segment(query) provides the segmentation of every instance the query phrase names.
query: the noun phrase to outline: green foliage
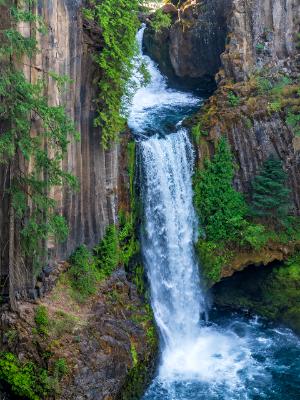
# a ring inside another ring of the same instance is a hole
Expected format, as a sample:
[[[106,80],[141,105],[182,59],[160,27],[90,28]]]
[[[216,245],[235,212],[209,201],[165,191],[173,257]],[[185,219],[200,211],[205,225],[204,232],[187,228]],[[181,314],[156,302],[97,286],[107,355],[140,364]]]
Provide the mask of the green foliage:
[[[202,124],[200,123],[198,123],[192,127],[191,132],[193,138],[195,142],[195,143],[199,143],[200,137],[203,136],[208,136],[208,131],[202,129]]]
[[[282,162],[273,156],[265,161],[259,174],[255,178],[252,184],[252,191],[251,214],[255,217],[261,218],[263,220],[269,221],[276,226],[280,225],[282,226],[288,215],[290,204],[289,195],[290,197],[290,191],[286,186],[287,176],[282,167]]]
[[[119,212],[119,237],[120,259],[121,263],[128,267],[130,260],[138,253],[139,249],[139,244],[136,239],[135,230],[135,220],[133,219],[131,214],[127,214],[123,212]]]
[[[133,367],[136,367],[138,364],[138,356],[135,345],[134,344],[132,340],[131,343],[131,354]]]
[[[287,125],[291,127],[297,136],[300,136],[300,115],[298,112],[296,115],[296,113],[292,111],[288,111],[287,118],[286,116],[286,121]]]
[[[69,372],[69,368],[67,362],[64,358],[59,358],[61,359],[56,360],[54,364],[54,376],[56,376],[58,380],[60,380]]]
[[[135,36],[139,25],[139,22],[137,17],[139,0],[105,0],[101,1],[95,0],[90,2],[91,7],[89,11],[85,10],[84,12],[88,19],[94,19],[101,29],[104,45],[100,52],[94,57],[102,73],[99,83],[99,93],[98,102],[99,112],[94,125],[101,127],[102,133],[102,145],[107,149],[111,142],[116,141],[119,133],[125,126],[125,120],[122,115],[122,98],[126,95],[127,89],[127,83],[132,73],[134,55],[137,53],[137,49]]]
[[[51,389],[49,383],[49,378],[46,370],[41,369],[31,362],[22,363],[11,353],[0,353],[0,379],[8,384],[11,388],[12,392],[19,396],[24,397],[30,400],[39,400],[46,397]]]
[[[69,137],[76,136],[73,122],[67,117],[63,106],[49,106],[48,101],[43,94],[46,88],[46,84],[42,79],[33,84],[27,80],[23,72],[17,69],[11,60],[16,59],[21,63],[21,57],[25,56],[32,57],[37,51],[34,35],[35,31],[43,32],[44,28],[40,19],[29,11],[14,7],[10,9],[12,28],[2,31],[3,39],[0,44],[0,95],[1,99],[0,112],[1,124],[3,128],[0,139],[0,163],[9,166],[11,177],[10,185],[8,192],[17,217],[21,224],[21,241],[23,254],[31,259],[35,265],[39,265],[42,254],[42,241],[47,239],[51,235],[59,241],[64,240],[69,232],[65,220],[56,211],[56,202],[49,194],[52,188],[66,184],[75,189],[76,181],[72,175],[62,170],[62,161],[67,151]],[[16,24],[22,22],[30,22],[32,26],[31,37],[23,36],[16,28]],[[32,133],[33,124],[34,120],[38,121],[38,136]],[[23,163],[17,162],[21,154],[24,159],[26,168],[20,167]],[[30,161],[30,169],[25,171]],[[32,4],[29,0],[23,4]]]
[[[70,258],[70,262],[71,266],[68,272],[71,281],[71,285],[75,292],[79,301],[83,301],[91,295],[95,294],[96,290],[96,285],[99,280],[99,273],[97,269],[95,264],[95,260],[90,252],[85,245],[83,245],[78,248]]]
[[[201,270],[205,280],[205,284],[209,287],[214,283],[220,281],[222,268],[226,263],[227,259],[229,258],[229,254],[227,252],[227,256],[221,255],[223,254],[218,254],[218,250],[220,249],[220,245],[212,241],[206,241],[201,239],[197,242],[196,249],[199,258],[201,262]]]
[[[271,90],[273,86],[271,80],[262,76],[258,76],[256,79],[256,83],[260,94],[265,93]]]
[[[47,335],[49,331],[50,322],[48,314],[48,311],[46,307],[42,305],[40,305],[36,308],[35,312],[35,316],[34,318],[37,330],[39,334],[43,335]]]
[[[160,9],[156,11],[150,21],[150,25],[154,30],[155,32],[159,32],[170,27],[172,23],[172,20],[169,14],[164,13],[164,12]]]
[[[216,152],[212,160],[206,160],[204,171],[196,171],[194,178],[194,202],[200,218],[200,224],[204,227],[206,235],[208,241],[231,240],[238,240],[240,237],[240,233],[245,224],[245,218],[247,211],[247,207],[242,195],[234,189],[232,183],[234,175],[234,169],[232,157],[229,146],[225,138],[221,138],[216,148]]]
[[[240,104],[240,100],[239,96],[235,95],[232,91],[229,91],[227,95],[227,98],[229,103],[231,107],[235,107],[239,105]]]
[[[111,274],[116,267],[119,263],[119,252],[118,235],[118,231],[114,224],[107,227],[106,232],[103,238],[100,242],[94,249],[95,262],[100,274],[100,277],[103,279]]]
[[[270,233],[266,231],[266,228],[262,225],[257,224],[257,225],[250,224],[245,227],[245,228],[242,233],[242,237],[243,236],[241,241],[242,245],[249,246],[253,249],[255,250],[259,250],[266,245],[266,244],[270,237]]]
[[[263,52],[265,48],[264,44],[262,43],[258,43],[258,45],[257,43],[255,47],[257,52],[258,54],[259,52],[259,54]]]

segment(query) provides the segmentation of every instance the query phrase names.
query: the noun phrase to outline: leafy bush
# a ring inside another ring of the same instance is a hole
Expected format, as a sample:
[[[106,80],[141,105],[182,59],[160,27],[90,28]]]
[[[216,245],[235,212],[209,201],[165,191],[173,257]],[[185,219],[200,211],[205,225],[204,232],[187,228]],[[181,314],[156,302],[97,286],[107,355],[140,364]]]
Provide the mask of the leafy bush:
[[[255,47],[257,52],[258,54],[259,52],[259,54],[263,52],[265,48],[264,44],[262,43],[258,43],[258,45],[257,43]]]
[[[240,100],[239,96],[235,95],[231,90],[229,93],[228,91],[227,98],[229,103],[231,107],[235,107],[239,105],[240,101]]]
[[[244,245],[249,246],[255,250],[260,250],[267,242],[270,236],[270,234],[268,233],[263,225],[257,225],[249,224],[244,230],[242,233],[243,237],[242,241],[240,242]]]
[[[103,238],[100,242],[94,249],[94,256],[96,267],[98,268],[100,276],[102,279],[110,275],[113,271],[118,265],[119,261],[118,231],[114,224],[107,227],[106,232]]]
[[[39,400],[42,398],[46,398],[46,395],[50,392],[51,388],[49,384],[49,378],[46,370],[41,369],[31,362],[22,363],[11,353],[0,353],[0,379],[9,385],[13,393],[19,396],[24,397],[30,400]]]
[[[69,276],[71,280],[71,286],[79,295],[78,300],[85,300],[89,295],[95,294],[96,290],[96,285],[99,279],[99,274],[95,264],[95,261],[92,255],[85,245],[81,245],[75,252],[71,257],[70,260],[71,267],[68,272]]]
[[[300,136],[300,115],[298,112],[297,114],[289,110],[286,120],[287,125],[291,127],[294,131],[297,136]]]
[[[221,276],[222,267],[226,264],[227,259],[224,255],[218,254],[218,250],[220,250],[220,245],[212,241],[206,241],[201,239],[197,242],[196,249],[197,253],[200,260],[202,273],[205,280],[205,285],[210,286],[214,283],[218,282],[220,280]]]
[[[56,360],[54,364],[54,376],[56,376],[59,380],[63,378],[69,372],[69,368],[67,363],[65,359],[63,358],[59,358],[61,359]]]
[[[38,333],[39,333],[43,335],[47,335],[48,333],[50,321],[49,320],[48,311],[46,307],[42,305],[40,305],[36,308],[35,313],[35,317],[34,317]]]
[[[154,32],[159,32],[170,27],[172,23],[172,21],[170,15],[165,13],[160,9],[156,11],[153,17],[150,22],[151,27],[156,31]]]

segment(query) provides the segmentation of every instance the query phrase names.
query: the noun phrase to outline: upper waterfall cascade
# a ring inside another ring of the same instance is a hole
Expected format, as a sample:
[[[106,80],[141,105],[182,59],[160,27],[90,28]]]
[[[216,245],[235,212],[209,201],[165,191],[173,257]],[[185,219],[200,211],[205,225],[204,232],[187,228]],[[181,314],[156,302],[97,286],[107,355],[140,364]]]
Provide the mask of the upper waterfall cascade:
[[[181,125],[182,118],[190,113],[201,104],[202,100],[193,94],[170,89],[154,62],[148,57],[143,55],[151,75],[151,83],[145,87],[139,88],[133,99],[128,122],[137,139],[141,163],[141,182],[144,211],[144,224],[141,235],[143,257],[150,284],[152,306],[161,337],[161,360],[157,376],[144,396],[144,400],[157,399],[175,400],[202,399],[208,400],[217,399],[231,400],[238,399],[281,399],[280,394],[274,385],[273,379],[277,367],[286,368],[283,359],[274,362],[275,353],[288,347],[291,354],[300,349],[299,340],[287,329],[277,329],[267,326],[258,318],[248,319],[237,314],[228,319],[228,314],[219,315],[211,322],[206,321],[207,306],[205,296],[201,286],[201,277],[193,245],[197,239],[198,223],[193,204],[192,176],[195,156],[187,131]],[[138,41],[142,52],[143,27],[138,34]]]

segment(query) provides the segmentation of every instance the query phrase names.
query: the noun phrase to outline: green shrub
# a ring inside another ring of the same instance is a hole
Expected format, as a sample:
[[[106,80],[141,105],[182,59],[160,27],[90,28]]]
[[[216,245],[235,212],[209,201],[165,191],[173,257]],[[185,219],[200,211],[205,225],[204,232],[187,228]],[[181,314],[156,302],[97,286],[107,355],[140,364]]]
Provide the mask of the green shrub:
[[[116,267],[118,266],[119,262],[119,255],[118,232],[116,226],[112,224],[107,227],[106,232],[103,238],[100,242],[94,249],[94,255],[96,266],[99,270],[100,278],[103,279],[111,274]]]
[[[291,127],[297,136],[300,136],[300,115],[298,112],[297,114],[291,111],[289,111],[287,117],[286,116],[286,121],[287,125]]]
[[[256,225],[250,224],[243,230],[242,234],[243,238],[241,243],[244,245],[249,246],[255,250],[259,250],[266,245],[267,242],[269,238],[269,234],[268,233],[263,225]]]
[[[207,241],[200,239],[196,245],[196,249],[198,256],[200,260],[201,271],[205,280],[205,285],[209,287],[220,280],[221,276],[222,267],[226,264],[227,258],[223,255],[218,255],[218,250],[220,250],[220,246],[216,243],[211,241]]]
[[[132,340],[131,343],[131,354],[133,367],[136,367],[138,364],[138,356],[135,345],[134,344]]]
[[[194,201],[196,209],[200,218],[200,222],[204,228],[208,240],[216,241],[223,240],[227,241],[234,240],[239,240],[241,231],[245,225],[245,218],[247,211],[247,207],[242,195],[233,188],[234,167],[232,157],[228,143],[225,138],[221,138],[216,147],[216,152],[212,159],[205,162],[205,168],[201,171],[197,171],[194,176]]]
[[[51,390],[49,383],[49,378],[46,370],[41,369],[31,362],[22,363],[11,353],[0,353],[0,379],[9,385],[13,393],[19,396],[24,397],[30,400],[37,400],[44,399]]]
[[[67,373],[68,375],[69,369],[68,364],[64,358],[59,358],[61,359],[56,360],[54,364],[54,376],[57,377],[58,380],[61,380]]]
[[[153,28],[155,32],[159,32],[170,27],[172,23],[172,20],[169,14],[164,13],[164,12],[160,9],[156,11],[150,22],[151,27]]]
[[[265,161],[258,175],[254,179],[252,185],[251,215],[266,221],[266,222],[270,222],[276,226],[283,226],[284,223],[288,216],[290,206],[290,202],[289,198],[290,194],[290,190],[286,187],[287,179],[287,175],[283,169],[281,160],[280,160],[272,156]]]
[[[203,130],[201,124],[202,123],[198,123],[191,128],[191,133],[193,138],[195,142],[195,143],[199,143],[199,140],[201,136],[208,136],[209,132],[207,130]]]
[[[240,100],[239,96],[235,95],[231,90],[229,93],[228,91],[227,98],[229,103],[231,107],[235,107],[239,105],[240,104]]]
[[[68,272],[70,279],[72,288],[79,294],[78,300],[85,300],[89,295],[95,294],[96,290],[96,285],[99,279],[99,274],[96,267],[94,258],[86,246],[82,245],[75,252],[70,258],[70,262],[71,266]]]
[[[35,317],[34,317],[36,325],[37,330],[39,334],[46,335],[48,334],[50,322],[49,320],[48,311],[46,307],[42,305],[40,305],[36,308],[35,313]]]

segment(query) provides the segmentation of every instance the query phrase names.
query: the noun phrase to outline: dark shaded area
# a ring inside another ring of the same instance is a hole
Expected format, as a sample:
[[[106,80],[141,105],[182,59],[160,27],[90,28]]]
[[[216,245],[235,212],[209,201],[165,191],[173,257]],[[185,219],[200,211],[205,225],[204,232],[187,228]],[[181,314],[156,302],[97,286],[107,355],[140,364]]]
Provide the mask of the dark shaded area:
[[[144,51],[156,62],[157,62],[162,73],[168,77],[169,82],[173,87],[180,88],[184,87],[190,89],[211,92],[215,89],[215,74],[218,72],[221,65],[221,54],[224,52],[227,33],[227,21],[231,8],[231,0],[209,0],[204,1],[199,1],[194,5],[187,5],[180,10],[180,20],[178,19],[173,23],[169,29],[163,29],[156,33],[150,26],[146,29],[144,37]]]
[[[223,280],[212,287],[212,296],[215,305],[229,309],[241,309],[250,314],[257,314],[272,320],[283,323],[293,329],[300,334],[300,267],[297,259],[288,264],[284,264],[277,262],[272,263],[267,266],[250,266],[244,270],[236,273],[231,277]]]

